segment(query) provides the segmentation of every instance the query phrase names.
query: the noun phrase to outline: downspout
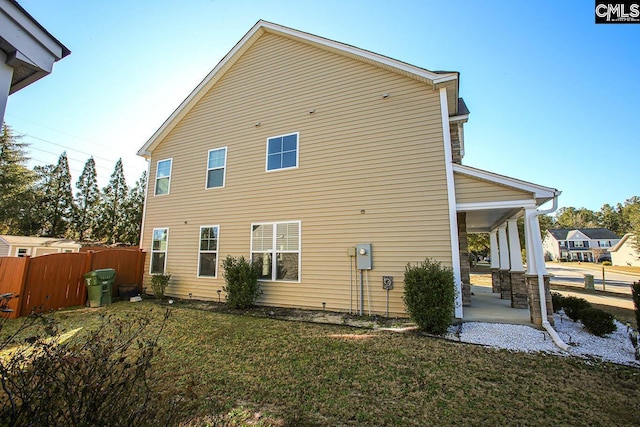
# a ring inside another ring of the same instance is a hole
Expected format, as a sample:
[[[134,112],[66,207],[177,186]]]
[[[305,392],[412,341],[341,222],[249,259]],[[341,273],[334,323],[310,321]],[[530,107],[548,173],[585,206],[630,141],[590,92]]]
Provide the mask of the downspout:
[[[539,228],[532,229],[533,220],[537,220],[538,216],[554,212],[557,208],[557,204],[558,195],[554,193],[553,204],[550,209],[540,211],[536,210],[532,214],[528,219],[530,229],[532,232],[532,243],[535,247],[533,253],[533,257],[536,267],[539,290],[540,304],[542,323],[543,328],[547,331],[557,346],[565,351],[569,351],[569,346],[563,341],[555,330],[547,320],[547,311],[545,290],[544,283],[544,266],[544,260],[539,258],[542,253],[542,248],[539,237]],[[538,233],[538,236],[533,237],[533,232]]]

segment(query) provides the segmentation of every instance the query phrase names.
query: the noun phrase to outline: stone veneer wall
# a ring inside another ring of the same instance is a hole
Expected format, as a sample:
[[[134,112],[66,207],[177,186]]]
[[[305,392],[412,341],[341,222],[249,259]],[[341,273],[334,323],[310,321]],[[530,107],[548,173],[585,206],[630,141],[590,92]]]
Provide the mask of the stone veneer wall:
[[[500,293],[501,286],[500,275],[500,270],[495,268],[491,268],[492,282],[492,292],[495,293]]]
[[[531,322],[535,325],[542,325],[542,314],[540,308],[540,300],[538,280],[538,275],[524,275],[529,296],[529,305],[531,318]],[[546,274],[544,278],[545,296],[547,312],[546,314],[548,322],[552,325],[554,324],[553,315],[553,309],[550,288],[550,277]]]
[[[466,213],[460,211],[457,215],[458,234],[459,242],[459,247],[460,269],[462,285],[462,296],[463,306],[467,306],[471,305],[470,271],[470,263],[468,249],[468,244],[466,228]]]
[[[510,272],[511,294],[511,308],[528,308],[528,298],[527,285],[525,279],[525,272],[514,272]]]
[[[511,278],[509,270],[500,270],[500,287],[501,299],[511,300],[512,289],[511,284]]]

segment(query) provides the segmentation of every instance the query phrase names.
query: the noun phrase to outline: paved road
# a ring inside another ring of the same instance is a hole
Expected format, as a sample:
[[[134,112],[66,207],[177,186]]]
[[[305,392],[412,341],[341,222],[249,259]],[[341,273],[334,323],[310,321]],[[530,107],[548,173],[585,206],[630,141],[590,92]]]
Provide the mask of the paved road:
[[[546,263],[546,269],[554,276],[550,279],[552,284],[563,284],[577,286],[584,286],[584,274],[590,274],[594,276],[594,282],[596,290],[603,290],[602,269],[596,269],[584,267],[579,264],[575,263],[560,264],[556,263]],[[640,276],[631,274],[617,273],[605,271],[605,290],[612,292],[617,292],[630,294],[630,285],[635,281],[640,280]]]

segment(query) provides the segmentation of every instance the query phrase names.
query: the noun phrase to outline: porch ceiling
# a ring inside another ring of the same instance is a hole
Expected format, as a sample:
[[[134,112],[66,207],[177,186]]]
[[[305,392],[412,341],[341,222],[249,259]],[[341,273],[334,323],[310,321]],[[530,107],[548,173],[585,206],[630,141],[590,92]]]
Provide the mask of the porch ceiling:
[[[471,211],[466,211],[466,228],[468,233],[482,233],[489,232],[510,218],[516,217],[522,215],[522,208],[496,208],[494,209],[477,210]]]

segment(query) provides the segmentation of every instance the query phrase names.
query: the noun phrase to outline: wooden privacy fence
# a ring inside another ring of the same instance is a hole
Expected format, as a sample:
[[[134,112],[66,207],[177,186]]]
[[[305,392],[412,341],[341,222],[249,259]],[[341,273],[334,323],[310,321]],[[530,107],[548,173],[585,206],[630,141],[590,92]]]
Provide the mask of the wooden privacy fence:
[[[87,293],[84,276],[88,272],[100,269],[113,268],[116,272],[112,293],[113,298],[118,296],[118,286],[122,284],[136,285],[141,292],[145,257],[145,252],[141,250],[117,249],[97,252],[52,254],[31,258],[0,257],[0,293],[14,293],[20,297],[11,300],[8,307],[14,311],[8,317],[13,318],[29,315],[33,309],[47,310],[80,305],[84,306],[87,299]]]

